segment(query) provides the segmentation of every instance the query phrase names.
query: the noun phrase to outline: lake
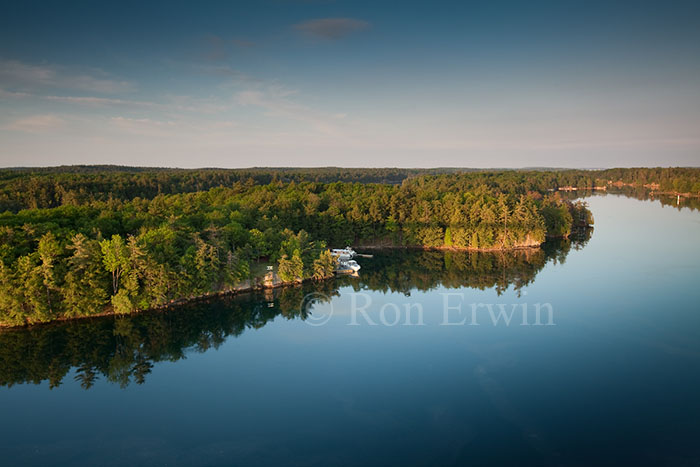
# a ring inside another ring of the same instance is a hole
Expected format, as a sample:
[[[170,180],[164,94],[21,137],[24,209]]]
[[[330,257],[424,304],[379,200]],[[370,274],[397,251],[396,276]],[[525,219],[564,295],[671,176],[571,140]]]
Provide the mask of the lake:
[[[120,318],[108,317],[0,333],[0,447],[3,465],[214,465],[275,466],[384,465],[699,465],[700,453],[700,211],[615,195],[587,197],[596,221],[593,233],[570,241],[550,242],[542,250],[495,253],[393,251],[357,260],[362,266],[359,277],[198,303],[175,310]]]

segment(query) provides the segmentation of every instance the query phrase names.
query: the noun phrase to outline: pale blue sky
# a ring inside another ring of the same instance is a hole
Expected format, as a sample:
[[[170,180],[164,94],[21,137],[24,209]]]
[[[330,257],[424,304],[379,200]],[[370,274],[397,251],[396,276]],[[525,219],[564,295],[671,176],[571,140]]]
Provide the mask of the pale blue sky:
[[[646,165],[700,165],[700,8],[697,2],[502,1],[476,2],[395,2],[270,0],[251,2],[97,2],[22,2],[4,5],[0,23],[0,166],[106,163],[130,165],[194,167],[305,166],[412,166],[513,167],[536,166],[600,167]]]

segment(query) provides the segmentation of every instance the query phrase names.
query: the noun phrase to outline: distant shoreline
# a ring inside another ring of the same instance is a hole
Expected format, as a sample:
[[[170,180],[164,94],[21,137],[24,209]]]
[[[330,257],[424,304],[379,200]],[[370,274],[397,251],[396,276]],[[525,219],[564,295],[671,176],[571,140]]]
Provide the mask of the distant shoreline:
[[[534,250],[540,248],[547,241],[535,244],[518,245],[510,247],[473,248],[469,247],[441,246],[404,245],[359,245],[352,248],[375,251],[388,250],[405,250],[428,251],[453,251],[476,252],[488,252],[492,253],[497,252],[502,252],[522,250]],[[552,240],[564,237],[552,237],[547,239]]]

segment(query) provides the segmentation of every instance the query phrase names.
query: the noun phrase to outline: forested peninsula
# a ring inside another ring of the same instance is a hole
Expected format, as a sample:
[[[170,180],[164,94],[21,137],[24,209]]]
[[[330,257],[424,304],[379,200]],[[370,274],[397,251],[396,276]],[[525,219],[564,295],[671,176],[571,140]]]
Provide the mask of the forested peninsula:
[[[0,326],[16,326],[109,313],[126,314],[208,294],[229,292],[259,275],[260,264],[274,264],[280,280],[291,283],[334,276],[335,262],[326,248],[350,245],[372,245],[483,250],[537,247],[548,238],[569,236],[573,229],[589,227],[594,220],[585,203],[564,200],[557,191],[560,187],[595,187],[602,183],[655,184],[669,183],[700,191],[698,169],[610,169],[615,171],[470,171],[454,169],[289,169],[201,170],[141,169],[114,167],[41,168],[0,170],[0,234]]]

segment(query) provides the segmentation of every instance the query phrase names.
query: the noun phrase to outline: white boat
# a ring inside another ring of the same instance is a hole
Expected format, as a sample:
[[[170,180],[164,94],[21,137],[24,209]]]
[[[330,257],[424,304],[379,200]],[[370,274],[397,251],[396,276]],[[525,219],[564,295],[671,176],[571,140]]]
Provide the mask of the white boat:
[[[344,249],[332,249],[330,253],[337,257],[338,257],[338,259],[342,261],[346,261],[352,259],[357,254],[353,249],[348,246]]]
[[[356,261],[352,260],[345,260],[347,261],[340,260],[338,264],[338,270],[340,271],[344,271],[350,270],[354,272],[356,272],[360,270],[360,266]]]

